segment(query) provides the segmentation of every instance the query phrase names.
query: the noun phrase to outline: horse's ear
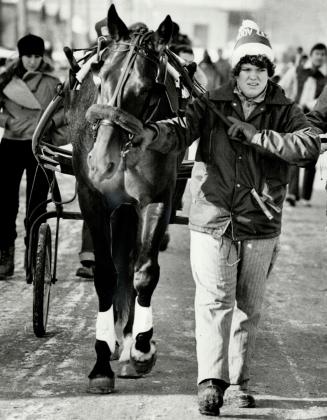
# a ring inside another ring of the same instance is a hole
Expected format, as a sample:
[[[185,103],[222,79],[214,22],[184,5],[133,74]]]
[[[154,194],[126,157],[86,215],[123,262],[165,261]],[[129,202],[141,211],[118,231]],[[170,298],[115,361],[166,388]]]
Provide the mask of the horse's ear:
[[[171,18],[168,14],[165,19],[160,24],[158,28],[155,33],[156,45],[157,43],[158,49],[159,49],[167,45],[170,41],[172,36],[173,30],[173,23]]]
[[[108,11],[107,19],[107,23],[109,34],[113,40],[117,41],[122,38],[126,37],[129,33],[129,31],[127,27],[123,21],[122,21],[118,15],[115,7],[112,3]]]

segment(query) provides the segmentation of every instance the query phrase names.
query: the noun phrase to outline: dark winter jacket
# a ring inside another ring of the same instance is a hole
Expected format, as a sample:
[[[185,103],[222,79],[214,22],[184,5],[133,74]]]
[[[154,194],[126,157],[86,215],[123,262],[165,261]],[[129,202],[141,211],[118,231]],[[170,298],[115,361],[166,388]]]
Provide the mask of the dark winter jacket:
[[[51,73],[52,68],[48,63],[42,62],[39,71],[27,72],[21,78],[13,73],[7,83],[3,83],[2,89],[0,93],[0,98],[2,111],[0,114],[0,127],[5,127],[4,138],[15,140],[31,140],[38,121],[43,112],[55,95],[57,85],[61,81]],[[6,74],[0,76],[2,80],[6,80]],[[60,117],[63,121],[63,113]]]
[[[312,111],[306,115],[307,118],[311,124],[317,127],[323,131],[323,133],[327,133],[327,86],[325,86],[314,107]]]
[[[326,83],[326,77],[318,69],[306,68],[298,68],[296,73],[297,75],[297,93],[295,99],[295,103],[300,103],[305,83],[307,82],[308,78],[312,77],[316,82],[315,90],[312,94],[312,99],[316,99],[321,93]],[[304,106],[304,112],[310,110]]]
[[[279,235],[281,228],[281,210],[285,196],[286,185],[288,181],[289,164],[304,165],[318,158],[320,146],[319,134],[320,130],[311,127],[299,107],[286,98],[281,87],[269,81],[265,101],[256,107],[247,120],[259,130],[250,143],[231,140],[228,136],[226,127],[200,97],[188,106],[185,118],[185,127],[181,126],[174,120],[156,123],[158,134],[149,148],[165,153],[182,150],[190,145],[195,139],[200,138],[191,180],[192,201],[189,219],[191,229],[218,235],[225,233],[234,240],[257,238],[271,238]],[[207,94],[211,102],[226,116],[233,116],[241,120],[245,120],[239,97],[234,93],[235,81]]]

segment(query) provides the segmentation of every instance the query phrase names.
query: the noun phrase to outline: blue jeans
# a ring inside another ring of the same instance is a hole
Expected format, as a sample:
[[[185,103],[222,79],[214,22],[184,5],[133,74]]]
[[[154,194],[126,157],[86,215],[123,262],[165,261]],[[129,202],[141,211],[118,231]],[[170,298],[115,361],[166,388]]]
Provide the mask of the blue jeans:
[[[206,233],[191,231],[191,267],[196,286],[195,301],[196,343],[198,367],[198,383],[206,379],[215,378],[234,385],[246,386],[249,379],[249,371],[250,363],[254,349],[255,340],[267,278],[271,270],[278,252],[279,238],[246,240],[239,242],[233,242],[225,236],[217,239]]]

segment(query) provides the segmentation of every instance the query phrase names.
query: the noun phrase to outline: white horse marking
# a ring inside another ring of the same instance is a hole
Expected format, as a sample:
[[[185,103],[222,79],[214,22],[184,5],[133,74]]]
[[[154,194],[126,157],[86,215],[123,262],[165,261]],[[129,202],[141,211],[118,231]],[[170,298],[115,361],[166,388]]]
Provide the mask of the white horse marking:
[[[104,312],[98,312],[96,324],[96,339],[107,342],[107,343],[112,354],[115,352],[116,336],[114,322],[113,305],[109,310]]]
[[[137,298],[136,297],[135,308],[135,314],[133,328],[133,338],[135,339],[138,334],[140,333],[149,331],[153,326],[152,308],[151,306],[147,307],[143,307],[139,305]]]

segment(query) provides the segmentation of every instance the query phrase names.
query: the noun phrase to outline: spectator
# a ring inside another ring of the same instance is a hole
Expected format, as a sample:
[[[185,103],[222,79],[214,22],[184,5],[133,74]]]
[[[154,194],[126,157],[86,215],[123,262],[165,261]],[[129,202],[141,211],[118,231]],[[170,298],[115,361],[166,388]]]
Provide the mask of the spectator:
[[[290,97],[295,100],[305,112],[312,110],[318,97],[327,81],[326,77],[321,70],[326,61],[326,55],[327,49],[325,44],[319,43],[313,46],[310,52],[310,61],[302,67],[298,66],[293,73],[286,73],[280,81],[280,85],[288,92]],[[301,189],[299,183],[299,167],[293,166],[290,172],[290,178],[288,191],[286,200],[291,206],[295,206],[297,201],[301,200],[305,206],[310,206],[316,169],[315,168],[315,162],[311,162],[304,169],[303,183]]]
[[[186,44],[182,44],[178,46],[175,46],[172,50],[175,54],[179,56],[185,64],[187,66],[194,63],[194,53],[192,47]],[[206,88],[207,84],[207,79],[205,74],[203,70],[198,66],[194,66],[195,72],[193,76],[195,77],[202,86]]]
[[[171,216],[170,223],[173,223],[175,219],[177,210],[182,210],[183,206],[183,201],[182,201],[186,186],[187,186],[187,179],[177,179],[175,189],[172,200],[172,211]],[[190,67],[194,62],[194,54],[193,50],[190,45],[182,44],[181,45],[173,47],[173,52],[179,56],[184,62],[187,67]],[[191,71],[193,70],[193,74],[190,74],[191,78],[195,77],[203,87],[207,87],[207,78],[205,74],[202,69],[198,66],[194,65]],[[189,150],[187,150],[184,156],[180,154],[178,161],[178,168],[184,158],[188,159],[189,154],[192,154],[193,150],[192,147],[192,152]],[[185,110],[185,104],[190,100],[188,92],[184,91],[183,90],[182,94],[183,98],[185,93],[188,99],[182,103],[181,108]]]
[[[212,90],[220,86],[220,77],[216,68],[212,61],[210,56],[207,50],[204,50],[203,58],[199,64],[198,65],[198,66],[204,73],[206,77],[207,82],[205,88],[208,90]]]
[[[298,46],[300,47],[297,47],[296,51],[295,60],[295,67],[297,67],[301,65],[300,62],[304,54],[304,51],[302,46]]]
[[[0,278],[8,278],[14,274],[14,258],[16,233],[16,221],[19,205],[19,189],[24,170],[26,170],[26,236],[25,241],[27,245],[28,229],[27,222],[32,216],[32,211],[47,198],[49,182],[44,171],[37,166],[37,162],[32,151],[32,138],[34,130],[41,115],[54,96],[59,80],[52,73],[52,67],[42,59],[45,51],[44,40],[36,35],[28,34],[19,40],[17,44],[19,57],[0,77],[0,98],[2,111],[0,115],[0,127],[4,127],[4,134],[0,146],[0,193],[4,200],[0,208]],[[45,211],[46,205],[45,203],[34,212],[32,221]]]
[[[85,222],[83,220],[82,232],[82,236],[81,249],[79,253],[79,258],[81,265],[76,272],[76,276],[79,277],[89,279],[94,277],[95,259],[94,253],[93,244],[90,232]]]
[[[304,114],[297,105],[288,100],[280,87],[269,80],[274,71],[274,55],[268,39],[253,21],[244,21],[232,54],[233,81],[197,99],[187,107],[183,125],[179,125],[176,119],[152,123],[134,141],[142,150],[149,149],[164,153],[178,153],[200,137],[191,183],[192,202],[189,219],[191,234],[191,267],[196,286],[195,307],[198,372],[198,398],[200,413],[207,415],[217,415],[225,397],[239,407],[255,407],[255,400],[249,389],[250,367],[266,282],[276,259],[281,228],[282,210],[289,164],[305,164],[316,159],[319,153],[319,130],[309,126]],[[230,129],[214,112],[219,109],[231,123]]]
[[[192,47],[192,42],[190,38],[185,34],[180,33],[180,28],[178,24],[175,22],[173,22],[173,29],[172,36],[169,48],[172,51],[178,55],[176,48],[177,48],[182,45]]]
[[[323,132],[323,136],[325,141],[321,145],[321,153],[327,152],[327,144],[326,140],[327,126],[327,86],[325,86],[314,107],[312,111],[309,112],[306,116],[308,121]],[[327,189],[327,183],[326,185],[326,191]]]
[[[232,75],[231,70],[231,66],[228,60],[223,58],[223,50],[219,47],[217,51],[218,53],[218,59],[215,63],[220,79],[220,83],[223,84],[228,83],[226,82],[230,81]]]

